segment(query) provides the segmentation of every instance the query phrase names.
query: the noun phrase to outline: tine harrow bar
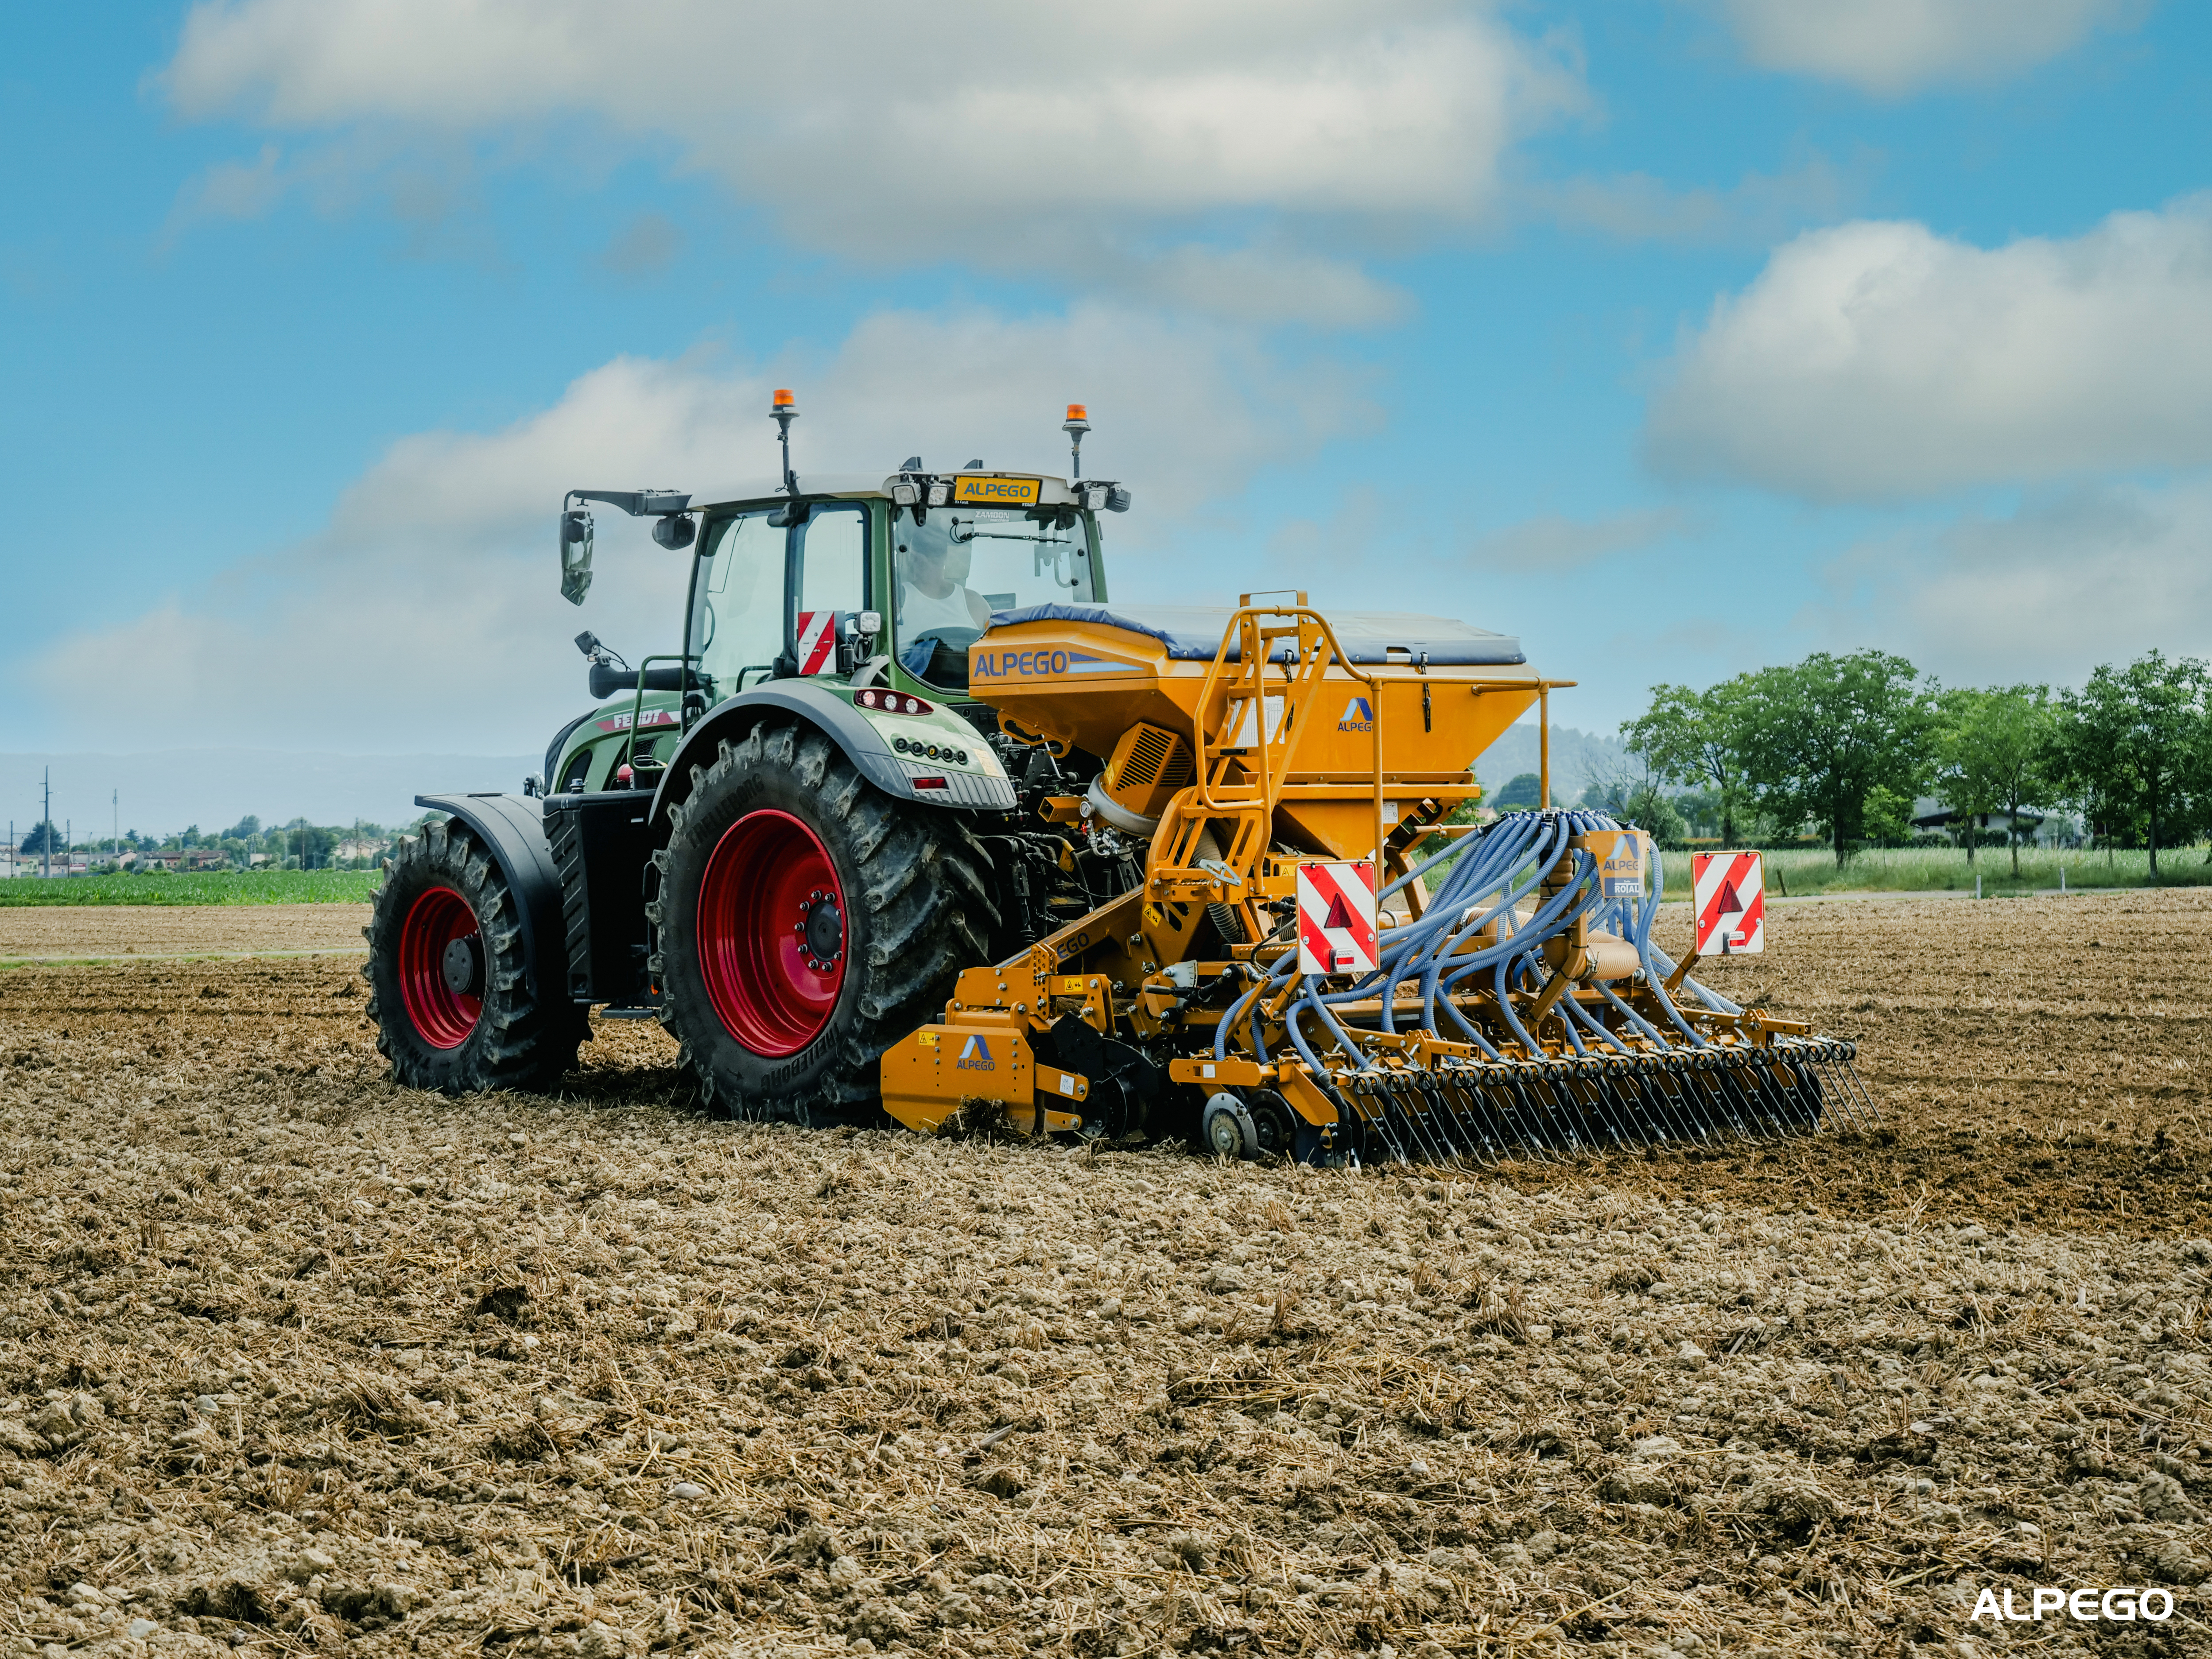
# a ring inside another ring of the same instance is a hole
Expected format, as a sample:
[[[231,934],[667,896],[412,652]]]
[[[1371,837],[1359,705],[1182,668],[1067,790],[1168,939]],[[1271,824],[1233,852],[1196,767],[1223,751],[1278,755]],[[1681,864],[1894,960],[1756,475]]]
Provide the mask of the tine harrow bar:
[[[1286,948],[1254,950],[1246,990],[1219,1020],[1212,1042],[1218,1063],[1241,1052],[1262,1063],[1265,1082],[1303,1079],[1306,1100],[1327,1103],[1320,1141],[1328,1154],[1374,1162],[1475,1165],[1810,1133],[1826,1125],[1869,1127],[1876,1111],[1852,1064],[1856,1046],[1736,1005],[1688,976],[1650,938],[1664,887],[1662,856],[1646,838],[1595,812],[1548,811],[1512,814],[1400,874],[1382,896],[1413,890],[1410,918],[1381,933],[1379,967],[1357,978],[1306,974]],[[1599,873],[1600,854],[1618,859],[1622,842],[1650,878],[1626,895],[1607,896]],[[1419,882],[1440,869],[1437,888],[1421,902]]]

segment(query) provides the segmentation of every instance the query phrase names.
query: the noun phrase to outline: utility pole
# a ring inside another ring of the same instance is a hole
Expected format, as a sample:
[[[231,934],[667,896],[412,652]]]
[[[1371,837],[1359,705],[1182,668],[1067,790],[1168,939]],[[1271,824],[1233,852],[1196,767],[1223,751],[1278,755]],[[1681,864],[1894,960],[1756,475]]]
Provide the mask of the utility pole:
[[[111,863],[119,870],[120,847],[119,842],[119,787],[112,792],[112,811],[113,814],[113,821],[111,847]]]
[[[43,789],[44,810],[42,815],[42,878],[51,877],[51,770],[50,766],[45,769]]]

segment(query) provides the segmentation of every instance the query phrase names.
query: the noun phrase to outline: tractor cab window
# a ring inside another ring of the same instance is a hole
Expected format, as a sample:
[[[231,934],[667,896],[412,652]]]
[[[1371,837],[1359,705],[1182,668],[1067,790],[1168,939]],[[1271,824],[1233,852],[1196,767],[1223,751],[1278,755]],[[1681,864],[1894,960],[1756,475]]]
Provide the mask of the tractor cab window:
[[[773,675],[775,659],[784,646],[783,597],[787,553],[787,531],[767,523],[772,508],[763,507],[738,516],[714,520],[708,527],[695,575],[690,649],[702,657],[702,669],[714,683],[719,696],[727,696]]]
[[[793,537],[793,598],[791,641],[792,663],[801,675],[835,672],[836,634],[830,619],[835,612],[856,612],[866,607],[867,519],[865,507],[857,502],[817,506],[804,524],[794,528]]]
[[[990,623],[993,613],[1056,602],[1088,602],[1092,597],[1091,557],[1085,519],[1070,508],[895,508],[893,531],[896,588],[893,623],[897,659],[911,672],[942,689],[965,690],[969,647]]]

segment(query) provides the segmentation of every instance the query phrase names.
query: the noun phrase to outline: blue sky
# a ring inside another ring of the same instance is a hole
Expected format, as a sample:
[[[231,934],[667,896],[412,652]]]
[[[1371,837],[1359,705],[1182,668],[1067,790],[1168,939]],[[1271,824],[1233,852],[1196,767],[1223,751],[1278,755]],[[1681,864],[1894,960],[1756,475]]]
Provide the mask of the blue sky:
[[[670,646],[683,562],[602,515],[602,576],[580,615],[557,600],[550,524],[566,486],[706,488],[768,467],[767,387],[799,389],[800,470],[886,469],[904,456],[1057,467],[1060,404],[1091,404],[1090,459],[1137,489],[1108,545],[1117,595],[1191,601],[1295,581],[1327,605],[1431,610],[1518,634],[1546,672],[1579,682],[1557,717],[1609,731],[1662,679],[1698,683],[1815,648],[1883,646],[1952,682],[2066,678],[2144,650],[2212,651],[2212,13],[2166,0],[1609,0],[1603,4],[884,5],[251,0],[24,12],[1,75],[1,455],[14,526],[7,703],[38,747],[122,750],[224,743],[368,752],[526,752],[581,702],[578,625],[637,653]]]

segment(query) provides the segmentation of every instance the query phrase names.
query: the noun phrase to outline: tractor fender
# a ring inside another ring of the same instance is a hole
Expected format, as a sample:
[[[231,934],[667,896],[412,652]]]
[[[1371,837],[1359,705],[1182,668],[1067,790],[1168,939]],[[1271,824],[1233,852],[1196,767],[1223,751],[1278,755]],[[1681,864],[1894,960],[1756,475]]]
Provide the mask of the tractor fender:
[[[940,807],[1011,810],[1015,802],[1012,786],[996,779],[975,780],[975,784],[1002,783],[1005,799],[969,800],[914,790],[908,764],[894,754],[876,728],[842,698],[803,679],[774,682],[747,690],[717,705],[689,732],[668,762],[653,800],[651,819],[658,833],[665,829],[671,809],[683,802],[691,792],[690,767],[711,760],[722,739],[736,740],[769,712],[795,715],[817,728],[835,744],[869,781],[893,797]]]
[[[498,793],[416,795],[416,805],[446,812],[465,823],[498,861],[518,903],[527,988],[539,1006],[566,1004],[567,964],[560,879],[537,799]]]

